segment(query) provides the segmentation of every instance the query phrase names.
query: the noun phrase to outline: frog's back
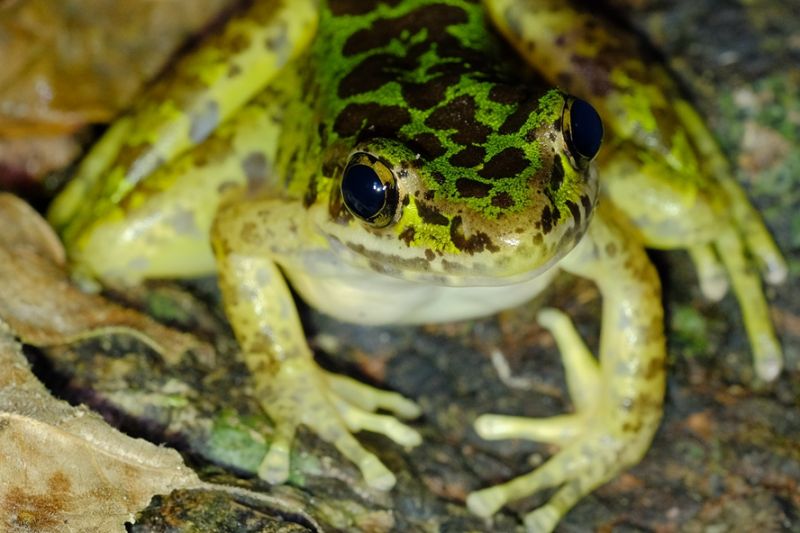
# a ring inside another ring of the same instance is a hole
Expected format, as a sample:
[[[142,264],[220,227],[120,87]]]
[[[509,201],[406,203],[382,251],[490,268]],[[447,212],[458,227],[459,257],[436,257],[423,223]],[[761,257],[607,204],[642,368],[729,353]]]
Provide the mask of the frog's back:
[[[327,132],[331,139],[344,138],[362,140],[366,137],[398,138],[413,142],[413,136],[406,126],[416,123],[418,130],[431,110],[468,93],[479,100],[479,81],[515,83],[525,66],[491,28],[479,3],[466,1],[408,0],[370,3],[341,0],[330,0],[323,11],[313,53],[317,67],[316,77],[321,86],[320,94],[330,123]],[[423,141],[418,143],[423,153],[440,151]]]

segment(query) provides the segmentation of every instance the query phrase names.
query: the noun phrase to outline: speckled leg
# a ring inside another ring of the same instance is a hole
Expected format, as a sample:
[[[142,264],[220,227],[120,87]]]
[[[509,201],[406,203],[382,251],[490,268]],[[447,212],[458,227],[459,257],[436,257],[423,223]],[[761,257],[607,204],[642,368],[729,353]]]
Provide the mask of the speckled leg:
[[[285,482],[289,473],[289,452],[296,427],[303,424],[333,445],[359,467],[367,483],[374,488],[385,490],[394,486],[395,477],[374,455],[366,451],[350,433],[363,429],[380,432],[404,446],[414,446],[421,441],[419,434],[390,416],[371,414],[372,409],[383,408],[405,417],[416,417],[420,412],[413,403],[395,394],[377,390],[321,370],[315,363],[307,343],[288,287],[274,259],[275,255],[288,253],[301,241],[306,251],[315,242],[312,236],[304,233],[305,225],[294,216],[301,210],[289,201],[241,201],[222,209],[214,227],[212,240],[218,263],[220,283],[226,310],[255,383],[255,391],[264,409],[277,425],[276,437],[259,470],[259,476],[273,483]]]
[[[585,238],[563,261],[564,269],[596,281],[604,298],[599,363],[593,359],[569,320],[558,312],[547,310],[539,318],[553,333],[563,355],[569,389],[574,398],[575,414],[523,422],[504,417],[484,416],[479,419],[477,429],[484,438],[505,438],[511,435],[531,437],[561,445],[562,449],[537,470],[506,483],[473,493],[467,500],[468,507],[478,515],[489,516],[507,502],[546,488],[559,487],[553,497],[543,506],[526,516],[525,521],[529,531],[539,532],[552,530],[560,518],[584,495],[640,460],[646,451],[659,422],[664,388],[663,360],[665,355],[660,290],[657,276],[640,243],[607,203],[601,206]]]
[[[151,88],[123,118],[117,120],[80,166],[76,175],[51,206],[48,218],[70,247],[71,240],[81,234],[84,223],[100,218],[142,180],[164,163],[202,142],[220,124],[229,118],[276,76],[287,63],[307,48],[316,31],[318,14],[315,0],[280,2],[276,0],[258,0],[246,11],[226,24],[224,29],[176,65],[170,75]]]

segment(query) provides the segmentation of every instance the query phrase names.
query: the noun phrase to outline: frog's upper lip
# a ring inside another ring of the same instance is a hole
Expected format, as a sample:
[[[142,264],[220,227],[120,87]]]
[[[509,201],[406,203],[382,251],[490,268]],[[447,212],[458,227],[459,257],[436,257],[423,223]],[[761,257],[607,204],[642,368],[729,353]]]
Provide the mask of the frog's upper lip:
[[[344,242],[334,235],[328,234],[326,236],[333,254],[353,265],[399,279],[408,281],[446,286],[461,286],[468,287],[512,285],[527,281],[540,275],[552,268],[569,250],[561,251],[541,264],[525,266],[523,260],[515,269],[501,264],[494,265],[489,261],[473,261],[471,265],[466,262],[463,257],[441,258],[435,264],[422,257],[403,257],[374,250],[367,250],[363,246]]]

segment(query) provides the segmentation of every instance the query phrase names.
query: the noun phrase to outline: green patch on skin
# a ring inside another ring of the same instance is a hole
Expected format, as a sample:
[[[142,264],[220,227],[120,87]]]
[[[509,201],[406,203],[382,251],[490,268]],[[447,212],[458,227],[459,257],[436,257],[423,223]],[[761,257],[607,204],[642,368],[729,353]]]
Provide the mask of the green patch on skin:
[[[652,112],[653,108],[667,103],[663,101],[663,97],[658,89],[643,85],[626,74],[625,69],[612,69],[611,80],[620,92],[620,106],[627,111],[625,118],[631,124],[637,124],[645,132],[652,133],[657,130],[657,121]]]
[[[561,187],[555,193],[553,199],[555,205],[561,214],[560,220],[565,219],[569,210],[566,203],[570,201],[576,204],[580,203],[580,198],[582,193],[585,189],[581,183],[582,179],[580,173],[574,169],[567,159],[565,155],[559,154],[564,172],[564,178]]]
[[[534,129],[546,124],[553,123],[559,119],[563,111],[564,106],[562,93],[557,90],[551,90],[539,99],[539,113],[535,118],[535,122],[531,125]]]
[[[681,306],[676,308],[672,314],[670,322],[670,329],[673,333],[673,338],[681,344],[681,353],[688,358],[709,357],[710,352],[708,338],[708,321],[700,312],[693,308],[688,306]]]
[[[402,234],[406,229],[412,227],[415,231],[414,236],[410,243],[413,247],[425,248],[450,254],[459,254],[460,251],[452,242],[450,234],[450,226],[427,223],[421,219],[416,207],[414,199],[403,210],[401,218],[395,226],[395,230],[398,235]]]

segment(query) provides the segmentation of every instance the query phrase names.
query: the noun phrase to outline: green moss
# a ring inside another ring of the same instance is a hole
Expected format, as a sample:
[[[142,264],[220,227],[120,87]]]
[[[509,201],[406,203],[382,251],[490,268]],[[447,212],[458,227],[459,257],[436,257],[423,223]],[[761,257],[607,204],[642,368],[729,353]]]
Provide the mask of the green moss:
[[[190,322],[192,318],[185,308],[167,294],[156,291],[149,293],[146,302],[147,313],[157,319],[163,321],[184,324]]]
[[[671,317],[670,329],[674,339],[681,343],[682,347],[682,353],[687,357],[694,357],[701,356],[709,353],[708,336],[708,326],[706,318],[697,310],[688,306],[680,306],[675,309]]]
[[[257,429],[256,421],[249,421],[240,417],[232,410],[224,410],[214,419],[211,434],[207,442],[211,455],[219,462],[232,465],[245,471],[256,472],[268,448],[268,444]]]

